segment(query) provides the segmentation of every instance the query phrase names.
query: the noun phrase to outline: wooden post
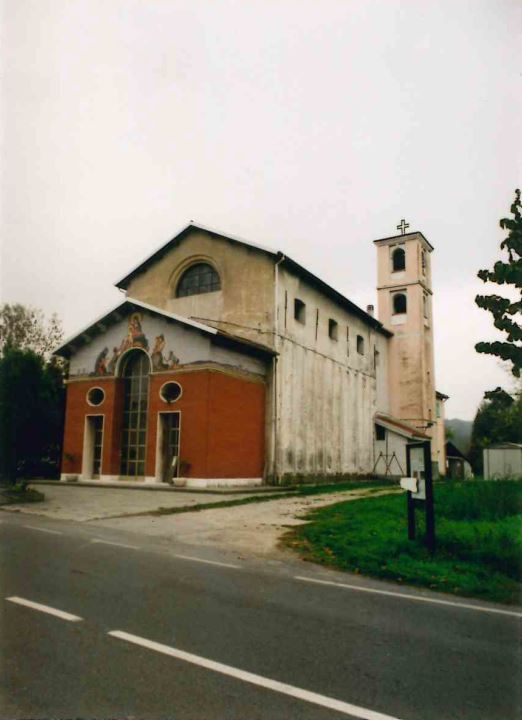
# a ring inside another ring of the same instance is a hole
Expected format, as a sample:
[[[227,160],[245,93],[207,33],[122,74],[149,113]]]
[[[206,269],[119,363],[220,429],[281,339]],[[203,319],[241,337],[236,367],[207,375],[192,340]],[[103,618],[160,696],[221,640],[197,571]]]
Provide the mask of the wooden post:
[[[414,540],[416,536],[415,506],[411,491],[407,491],[406,495],[407,497],[407,510],[408,532],[408,540]],[[407,458],[407,476],[411,478],[411,468],[410,455],[409,450],[406,454]]]
[[[435,526],[434,505],[433,488],[430,441],[424,442],[424,468],[426,498],[425,502],[426,524],[426,546],[432,555],[435,551]]]

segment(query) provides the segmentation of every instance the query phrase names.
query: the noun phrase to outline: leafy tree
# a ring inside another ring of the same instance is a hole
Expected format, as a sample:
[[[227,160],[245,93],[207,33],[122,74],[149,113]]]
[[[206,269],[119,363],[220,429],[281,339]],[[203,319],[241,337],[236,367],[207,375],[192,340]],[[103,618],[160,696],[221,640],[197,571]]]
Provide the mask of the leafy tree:
[[[0,307],[0,475],[13,482],[20,476],[48,475],[57,473],[61,449],[65,392],[64,387],[65,363],[51,354],[63,338],[61,323],[55,314],[48,321],[40,310],[18,304],[5,304]]]
[[[36,354],[42,356],[45,360],[49,360],[52,353],[64,338],[61,323],[55,313],[47,320],[41,310],[19,304],[11,304],[5,303],[0,308],[0,355],[7,347],[33,350]]]
[[[511,363],[511,372],[517,377],[521,377],[522,363],[522,327],[515,317],[522,314],[522,303],[520,299],[514,301],[495,294],[490,295],[477,295],[475,301],[478,306],[492,313],[495,327],[506,334],[504,341],[486,342],[479,342],[474,348],[480,353],[491,354]],[[518,298],[522,287],[522,233],[521,194],[518,188],[515,192],[515,198],[511,206],[511,212],[514,218],[502,218],[499,223],[501,228],[508,231],[506,239],[501,243],[500,248],[507,251],[507,261],[499,260],[494,265],[493,270],[480,270],[477,275],[482,281],[512,286],[518,291]]]
[[[63,376],[60,368],[54,364],[44,362],[43,358],[32,351],[8,347],[0,359],[0,472],[7,480],[14,482],[19,475],[37,474],[42,464],[56,462],[59,456],[61,440],[63,413]]]
[[[522,394],[516,392],[513,396],[498,387],[494,390],[486,392],[485,397],[478,410],[473,424],[469,457],[475,471],[480,475],[483,471],[483,449],[494,443],[503,442],[515,442],[522,443]]]

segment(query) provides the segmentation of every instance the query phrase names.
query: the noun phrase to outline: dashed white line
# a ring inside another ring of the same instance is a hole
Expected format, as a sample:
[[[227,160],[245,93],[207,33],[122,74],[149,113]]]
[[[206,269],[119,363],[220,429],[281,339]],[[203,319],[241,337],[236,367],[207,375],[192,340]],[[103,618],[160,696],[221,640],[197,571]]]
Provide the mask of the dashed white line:
[[[518,612],[476,605],[468,603],[463,603],[402,593],[362,587],[354,585],[316,579],[303,576],[294,576],[294,579],[317,584],[337,587],[350,590],[395,597],[406,600],[443,605],[459,608],[484,612],[488,613],[499,614],[522,618],[522,613]]]
[[[22,527],[50,534],[62,535],[63,533],[59,531],[40,527],[27,525],[23,525]]]
[[[399,720],[398,718],[358,706],[281,682],[227,665],[165,645],[122,631],[108,631],[108,635],[146,648],[204,668],[228,676],[289,696],[317,705],[363,720]]]
[[[112,546],[121,547],[129,549],[139,550],[140,548],[137,546],[116,542],[107,541],[100,539],[94,539],[90,541],[92,543],[108,545]]]
[[[16,596],[9,597],[6,597],[6,600],[32,609],[52,615],[64,620],[72,622],[77,622],[82,621],[81,617],[63,611],[43,604],[38,603]]]
[[[175,557],[186,560],[197,562],[229,568],[240,569],[240,566],[233,564],[216,561],[213,561],[201,558],[190,556],[183,555],[179,554],[174,554]]]

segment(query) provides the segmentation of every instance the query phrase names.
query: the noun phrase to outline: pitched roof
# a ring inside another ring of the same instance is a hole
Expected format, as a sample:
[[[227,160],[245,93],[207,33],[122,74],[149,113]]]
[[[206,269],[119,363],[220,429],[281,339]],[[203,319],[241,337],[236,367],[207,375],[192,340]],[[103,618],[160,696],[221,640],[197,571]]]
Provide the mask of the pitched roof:
[[[446,456],[449,458],[460,458],[465,460],[469,463],[469,459],[459,449],[453,442],[447,441],[445,446],[446,448]]]
[[[498,443],[492,444],[483,449],[485,450],[496,449],[522,449],[522,443],[506,442],[500,442]]]
[[[374,418],[376,423],[392,430],[392,431],[407,437],[415,437],[421,439],[429,439],[428,435],[404,421],[383,413],[376,413]]]
[[[95,337],[103,332],[110,326],[120,321],[130,312],[138,310],[144,310],[152,314],[157,315],[168,321],[187,327],[204,334],[211,335],[212,343],[240,351],[245,354],[264,359],[269,359],[278,354],[274,350],[264,345],[232,335],[226,332],[176,314],[168,312],[156,307],[137,300],[126,300],[100,317],[88,326],[66,340],[53,354],[68,358],[80,348],[86,345]]]
[[[404,242],[410,239],[413,239],[414,236],[420,236],[426,244],[431,251],[435,250],[429,241],[428,241],[421,231],[413,231],[402,235],[396,235],[378,239],[372,241],[377,244],[387,244],[399,242]]]
[[[379,321],[287,255],[280,251],[256,244],[233,235],[225,234],[219,231],[200,224],[196,224],[191,222],[180,231],[169,241],[156,250],[140,264],[116,283],[116,287],[126,290],[133,279],[138,275],[146,271],[151,265],[159,260],[172,249],[176,247],[191,233],[197,231],[203,231],[214,237],[254,249],[269,256],[280,265],[286,267],[347,310],[360,318],[376,330],[389,337],[394,334],[386,329]]]

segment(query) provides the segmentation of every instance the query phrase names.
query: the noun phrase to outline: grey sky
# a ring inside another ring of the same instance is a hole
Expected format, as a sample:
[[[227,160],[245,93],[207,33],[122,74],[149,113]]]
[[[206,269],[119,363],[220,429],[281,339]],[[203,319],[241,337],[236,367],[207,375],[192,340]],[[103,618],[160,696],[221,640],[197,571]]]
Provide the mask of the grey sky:
[[[69,335],[122,299],[113,284],[191,219],[285,251],[363,307],[375,302],[376,260],[372,239],[391,235],[403,216],[435,246],[433,261],[437,388],[450,395],[446,414],[471,419],[485,389],[511,382],[494,358],[475,354],[474,342],[495,337],[489,314],[474,307],[473,296],[486,287],[475,278],[478,268],[489,266],[499,257],[499,218],[507,215],[515,187],[520,186],[521,4],[515,1],[267,0],[4,0],[2,7],[2,301],[27,303],[59,314]]]

